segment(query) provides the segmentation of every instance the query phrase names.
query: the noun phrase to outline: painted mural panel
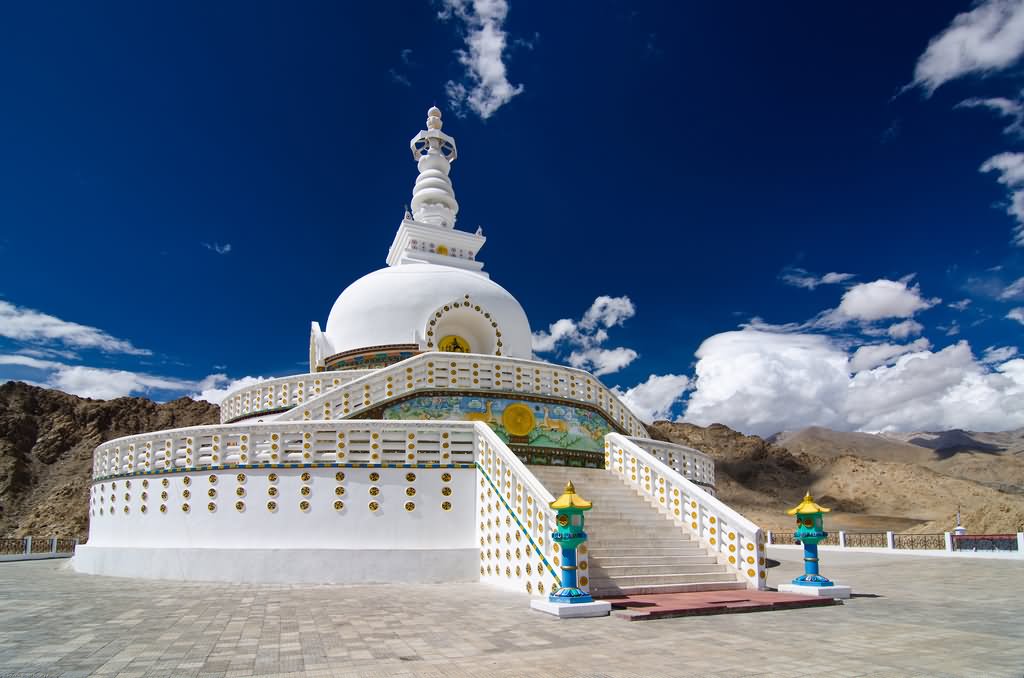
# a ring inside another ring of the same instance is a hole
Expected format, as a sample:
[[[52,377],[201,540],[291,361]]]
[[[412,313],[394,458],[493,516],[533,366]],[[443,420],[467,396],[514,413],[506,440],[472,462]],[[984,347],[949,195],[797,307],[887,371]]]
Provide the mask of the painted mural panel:
[[[446,396],[418,396],[387,407],[383,413],[383,419],[404,420],[452,420],[481,421],[487,423],[505,443],[512,445],[523,445],[603,453],[603,437],[613,429],[602,416],[590,410],[559,403],[536,402],[520,399],[488,398],[476,396]]]

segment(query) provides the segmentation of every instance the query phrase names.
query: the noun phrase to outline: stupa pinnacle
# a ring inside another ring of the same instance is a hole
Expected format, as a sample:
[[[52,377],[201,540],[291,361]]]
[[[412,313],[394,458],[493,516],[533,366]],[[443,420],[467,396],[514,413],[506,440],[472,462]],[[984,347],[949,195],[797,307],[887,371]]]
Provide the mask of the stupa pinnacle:
[[[426,130],[421,130],[410,142],[413,157],[417,162],[419,173],[414,186],[411,205],[414,219],[418,222],[450,228],[454,227],[459,207],[454,195],[453,185],[449,177],[451,164],[457,157],[457,150],[454,138],[441,131],[443,124],[440,110],[436,107],[431,107],[427,112]]]

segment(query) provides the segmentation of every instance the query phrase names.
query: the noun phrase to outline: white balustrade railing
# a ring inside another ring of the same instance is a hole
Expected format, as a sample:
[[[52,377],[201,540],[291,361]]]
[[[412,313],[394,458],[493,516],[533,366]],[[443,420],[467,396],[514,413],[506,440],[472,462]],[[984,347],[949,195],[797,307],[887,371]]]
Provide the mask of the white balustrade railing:
[[[651,454],[660,461],[692,481],[706,487],[714,488],[715,480],[714,462],[711,457],[693,448],[673,443],[645,438],[629,437],[630,440]]]
[[[647,435],[644,425],[614,393],[586,371],[535,361],[488,355],[428,352],[407,359],[375,371],[314,398],[307,398],[303,405],[281,415],[279,421],[347,418],[367,409],[403,395],[426,390],[451,391],[484,390],[553,397],[588,404],[601,410],[628,435],[640,436]]]
[[[551,592],[560,577],[560,555],[550,537],[555,525],[556,511],[549,507],[554,498],[549,492],[490,428],[481,422],[476,427],[476,445],[481,476],[479,486],[479,541],[481,549],[481,581],[518,591],[524,590],[533,595],[544,595]],[[587,555],[581,555],[577,566],[584,573],[587,569]],[[589,591],[587,578],[582,578],[580,588]]]
[[[477,512],[481,581],[539,596],[548,594],[559,577],[560,554],[551,539],[556,513],[550,506],[554,498],[508,447],[484,422],[334,420],[254,423],[250,422],[181,428],[120,438],[103,443],[94,452],[93,478],[99,482],[144,473],[181,473],[228,468],[364,464],[372,468],[392,465],[463,465],[479,469]],[[585,573],[587,558],[583,553],[577,566]],[[587,589],[585,574],[580,588]]]
[[[220,416],[223,423],[241,418],[290,409],[335,388],[373,372],[375,370],[350,370],[346,371],[311,373],[264,380],[252,385],[240,388],[228,394],[220,403]]]
[[[626,437],[615,433],[606,436],[607,468],[618,475],[686,530],[723,563],[733,569],[750,588],[764,589],[766,584],[765,538],[761,529],[700,487]]]
[[[454,464],[475,462],[474,422],[376,421],[315,421],[311,422],[248,422],[180,428],[120,438],[106,442],[95,449],[93,477],[97,479],[149,472],[170,472],[265,464],[359,463],[372,464]]]

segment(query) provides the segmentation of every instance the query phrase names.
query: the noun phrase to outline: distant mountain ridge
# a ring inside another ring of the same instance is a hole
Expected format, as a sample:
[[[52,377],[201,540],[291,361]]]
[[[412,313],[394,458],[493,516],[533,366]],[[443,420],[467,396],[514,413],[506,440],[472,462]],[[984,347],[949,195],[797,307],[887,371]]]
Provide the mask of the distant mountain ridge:
[[[828,521],[833,528],[930,532],[951,530],[957,505],[962,504],[968,530],[980,532],[1013,532],[1024,528],[1024,430],[988,434],[962,431],[876,435],[838,432],[818,427],[781,433],[767,440],[742,434],[720,424],[703,427],[683,423],[657,422],[648,426],[652,436],[700,448],[716,460],[717,495],[752,520],[769,529],[790,529],[790,519],[784,514],[810,489],[821,504],[835,509]],[[219,422],[218,406],[184,398],[160,405],[144,398],[123,398],[107,401],[92,400],[17,382],[0,384],[0,536],[40,535],[83,538],[87,531],[92,452],[104,440],[148,431]]]
[[[1024,531],[1024,430],[989,433],[961,431],[880,435],[842,432],[816,427],[779,433],[766,440],[741,434],[719,424],[706,427],[661,421],[650,426],[659,436],[703,450],[715,458],[718,496],[762,526],[789,528],[783,512],[797,503],[805,490],[811,490],[822,505],[836,509],[828,521],[832,526],[847,529],[940,532],[954,528],[957,505],[962,507],[967,530],[991,533]]]
[[[219,422],[219,408],[209,403],[185,398],[161,404],[142,398],[122,398],[106,401],[87,399],[18,382],[0,383],[0,536],[27,535],[84,538],[87,532],[89,491],[93,450],[104,440],[148,431]]]

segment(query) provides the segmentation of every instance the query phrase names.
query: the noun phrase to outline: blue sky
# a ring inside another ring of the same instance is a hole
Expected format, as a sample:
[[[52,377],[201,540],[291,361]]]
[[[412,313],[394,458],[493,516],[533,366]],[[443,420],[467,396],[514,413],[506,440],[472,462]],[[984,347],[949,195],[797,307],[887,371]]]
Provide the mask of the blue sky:
[[[0,263],[0,379],[21,379],[92,396],[143,395],[159,399],[206,391],[210,398],[234,379],[304,372],[310,320],[324,321],[336,296],[349,282],[382,265],[416,175],[407,142],[423,125],[427,106],[440,105],[461,153],[452,171],[464,231],[484,227],[486,269],[526,308],[546,360],[572,361],[602,373],[644,415],[723,423],[758,434],[816,423],[851,430],[1024,427],[1024,362],[1016,354],[1024,325],[1024,167],[1022,114],[1024,1],[897,3],[597,3],[577,4],[447,0],[391,3],[26,3],[5,7],[0,29]],[[578,322],[602,295],[612,299],[603,305],[607,337],[587,335]],[[550,329],[560,319],[573,320],[571,332]]]

